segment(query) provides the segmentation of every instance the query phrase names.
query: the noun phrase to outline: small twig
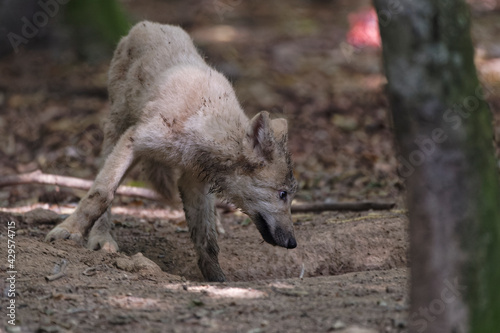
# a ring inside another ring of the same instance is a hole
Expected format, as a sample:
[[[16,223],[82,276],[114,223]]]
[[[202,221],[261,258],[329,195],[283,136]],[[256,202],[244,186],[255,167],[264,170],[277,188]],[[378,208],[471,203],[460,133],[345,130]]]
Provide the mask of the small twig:
[[[83,271],[82,274],[88,276],[92,276],[96,274],[98,272],[96,271],[101,271],[105,269],[108,269],[108,266],[105,264],[101,264],[103,265],[99,265],[91,267],[88,268]]]
[[[48,294],[50,295],[46,295],[38,297],[37,296],[37,300],[41,301],[44,300],[48,299],[52,297],[52,294]]]
[[[340,202],[338,203],[316,203],[308,204],[292,205],[291,209],[292,213],[316,212],[331,211],[354,211],[377,210],[387,210],[393,208],[395,205],[395,203],[371,202]]]
[[[72,177],[62,176],[42,173],[39,169],[30,173],[15,175],[11,175],[0,178],[0,187],[27,184],[33,184],[52,185],[87,190],[91,188],[93,181]],[[350,211],[379,210],[385,210],[393,208],[396,204],[392,203],[369,202],[352,202],[347,203],[319,203],[292,205],[291,209],[292,213],[318,212],[329,211]],[[161,200],[161,196],[156,192],[149,189],[122,185],[118,187],[116,194],[125,196],[129,196],[152,200]],[[229,211],[233,211],[235,207],[219,202],[216,207]]]
[[[69,262],[65,259],[62,259],[59,271],[55,274],[47,276],[45,278],[47,282],[56,280],[66,275],[66,271],[65,273],[68,263]]]
[[[92,276],[96,274],[97,272],[97,268],[95,265],[94,267],[90,267],[86,269],[82,272],[82,274],[88,276]]]

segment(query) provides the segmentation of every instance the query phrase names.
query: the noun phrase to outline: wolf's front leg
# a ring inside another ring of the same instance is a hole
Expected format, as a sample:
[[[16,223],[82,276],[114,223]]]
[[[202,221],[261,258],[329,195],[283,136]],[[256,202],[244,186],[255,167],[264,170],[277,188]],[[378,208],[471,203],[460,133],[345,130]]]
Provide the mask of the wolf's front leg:
[[[129,128],[120,138],[110,154],[108,156],[103,167],[96,178],[90,190],[80,202],[75,211],[67,219],[50,231],[46,237],[46,241],[51,241],[57,239],[72,239],[80,243],[83,241],[83,237],[89,230],[95,222],[106,210],[110,205],[116,190],[122,178],[134,160],[133,143],[134,128]]]
[[[179,181],[179,188],[189,229],[190,229],[191,237],[198,255],[198,265],[205,279],[211,281],[221,282],[225,281],[225,276],[220,267],[218,259],[219,248],[217,242],[216,222],[215,199],[214,195],[209,193],[209,185],[205,183],[201,183],[191,174],[184,174]]]
[[[113,238],[111,234],[112,223],[111,218],[111,206],[106,211],[95,223],[91,229],[89,233],[87,247],[92,250],[103,250],[110,253],[118,251],[118,246],[116,242]]]

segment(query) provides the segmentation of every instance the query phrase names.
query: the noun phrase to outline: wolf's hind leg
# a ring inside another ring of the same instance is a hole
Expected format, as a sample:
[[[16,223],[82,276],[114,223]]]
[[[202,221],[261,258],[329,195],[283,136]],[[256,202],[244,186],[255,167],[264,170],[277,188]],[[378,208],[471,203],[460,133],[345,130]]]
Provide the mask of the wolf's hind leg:
[[[46,237],[46,241],[58,239],[72,239],[81,243],[84,236],[94,224],[97,219],[102,216],[113,200],[115,192],[121,180],[134,161],[133,143],[134,139],[135,128],[131,127],[122,135],[111,152],[106,159],[103,167],[97,176],[90,190],[80,202],[75,211],[67,219],[50,231]]]
[[[215,199],[214,195],[209,193],[209,184],[201,183],[191,174],[184,174],[179,180],[179,188],[189,229],[191,234],[191,238],[198,256],[198,265],[205,279],[209,281],[214,281],[221,282],[225,281],[225,276],[220,267],[218,259],[219,248],[217,242],[217,235],[215,223],[216,214],[215,209]]]

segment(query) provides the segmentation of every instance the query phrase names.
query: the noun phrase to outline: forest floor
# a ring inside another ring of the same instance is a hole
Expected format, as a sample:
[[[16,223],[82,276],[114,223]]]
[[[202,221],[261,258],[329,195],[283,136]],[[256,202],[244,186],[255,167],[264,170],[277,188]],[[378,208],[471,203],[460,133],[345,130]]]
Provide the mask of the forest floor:
[[[118,196],[114,201],[113,222],[120,253],[113,254],[88,250],[70,241],[44,242],[44,237],[59,219],[70,213],[85,192],[53,186],[25,185],[0,188],[0,271],[8,271],[7,253],[8,223],[15,222],[16,262],[16,327],[7,324],[8,280],[0,281],[2,293],[0,332],[306,332],[408,332],[408,222],[403,202],[404,178],[399,177],[381,63],[381,50],[376,47],[354,47],[346,42],[350,22],[371,5],[369,1],[226,2],[225,8],[212,1],[128,1],[122,2],[134,18],[182,25],[190,32],[207,61],[231,79],[244,109],[250,116],[263,109],[289,120],[290,145],[299,186],[296,203],[377,201],[394,202],[396,208],[386,211],[306,213],[293,215],[298,247],[292,251],[264,244],[257,230],[242,213],[221,211],[221,221],[226,233],[219,235],[220,263],[229,281],[221,284],[203,282],[182,212],[166,209],[161,203]],[[37,46],[0,59],[0,176],[42,170],[46,173],[93,179],[97,173],[102,140],[101,121],[108,111],[106,77],[109,60],[83,61],[70,49]],[[482,82],[492,92],[500,92],[500,12],[475,7],[473,13],[473,37],[477,49],[476,61]],[[500,93],[491,93],[487,97],[493,112],[496,138],[500,137]],[[123,183],[144,187],[139,170],[133,170]],[[33,208],[50,209],[60,216],[42,221],[38,212],[26,213]],[[65,264],[65,276],[52,281],[46,280]]]

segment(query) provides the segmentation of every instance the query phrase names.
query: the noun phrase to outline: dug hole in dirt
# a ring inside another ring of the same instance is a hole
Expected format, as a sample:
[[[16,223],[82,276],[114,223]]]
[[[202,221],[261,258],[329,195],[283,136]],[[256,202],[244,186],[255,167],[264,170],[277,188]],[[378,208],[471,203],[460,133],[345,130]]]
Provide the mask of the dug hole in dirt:
[[[196,255],[183,220],[171,221],[114,215],[115,232],[121,253],[108,254],[103,251],[91,251],[69,240],[44,243],[44,237],[53,225],[37,223],[25,215],[2,214],[0,243],[7,244],[7,221],[16,221],[16,286],[17,326],[4,326],[7,332],[139,332],[360,332],[405,332],[407,328],[407,220],[402,211],[347,213],[295,214],[294,218],[298,247],[292,250],[275,247],[263,242],[257,230],[244,215],[229,213],[221,216],[225,233],[219,236],[221,266],[229,281],[225,283],[205,283],[196,264]],[[63,277],[52,279],[63,265]],[[3,280],[2,291],[8,287]],[[2,308],[8,306],[2,298]]]

